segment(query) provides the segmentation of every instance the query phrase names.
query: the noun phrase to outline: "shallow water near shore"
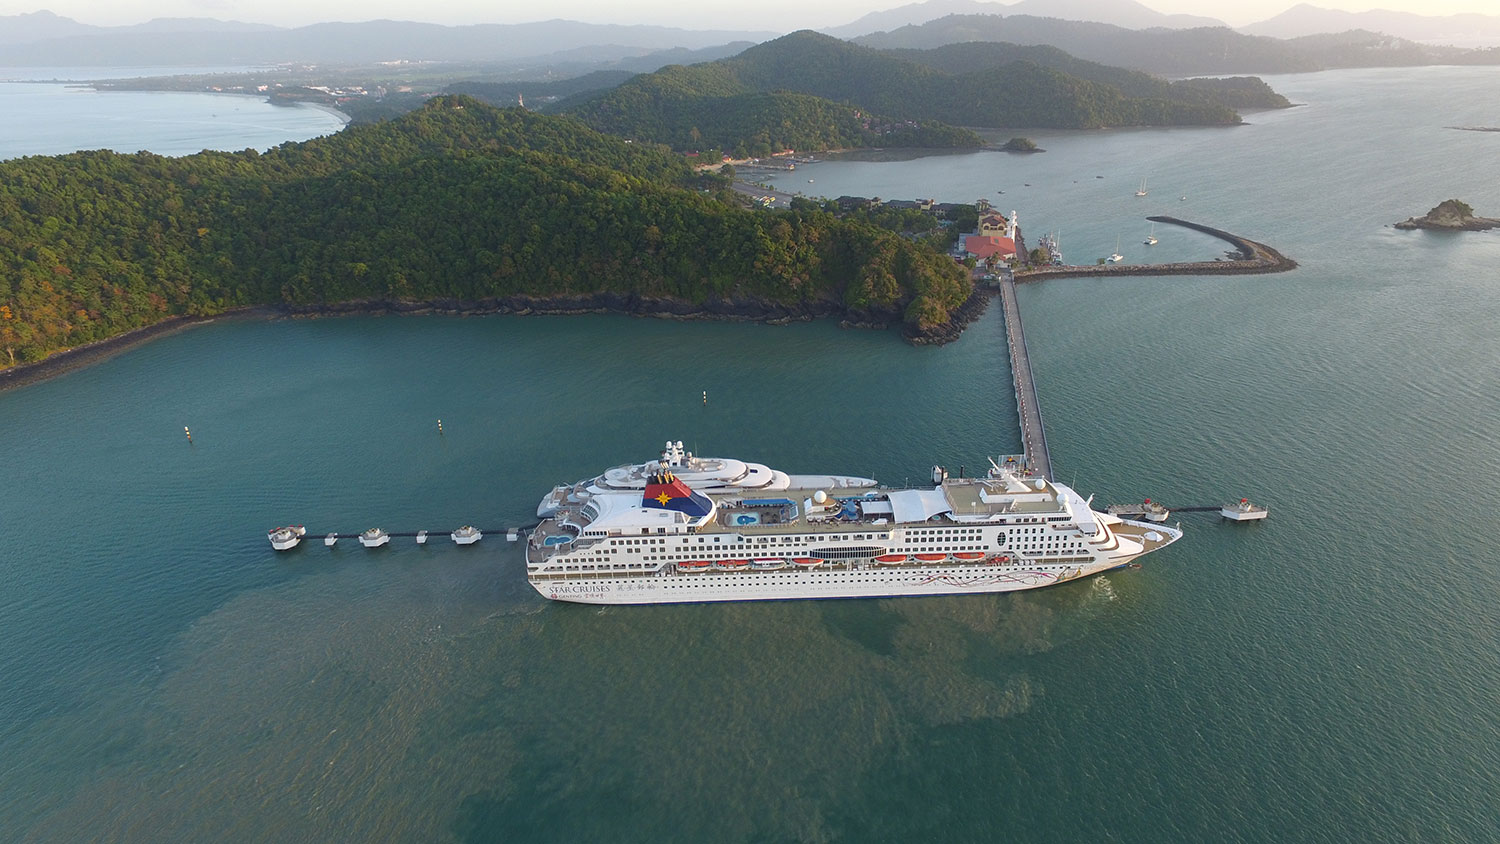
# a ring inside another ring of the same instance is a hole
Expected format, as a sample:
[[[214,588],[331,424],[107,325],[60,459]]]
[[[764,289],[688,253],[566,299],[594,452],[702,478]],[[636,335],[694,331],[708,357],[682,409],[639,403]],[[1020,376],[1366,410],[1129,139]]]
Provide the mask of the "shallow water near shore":
[[[196,327],[60,378],[0,394],[0,509],[8,535],[0,557],[0,837],[22,841],[403,840],[1207,841],[1487,840],[1500,823],[1500,740],[1490,713],[1500,690],[1500,617],[1491,489],[1500,478],[1499,233],[1398,232],[1386,226],[1455,196],[1489,217],[1500,213],[1500,135],[1442,129],[1481,123],[1500,70],[1445,68],[1290,76],[1269,81],[1305,107],[1255,116],[1240,129],[1032,135],[1049,152],[1026,157],[984,153],[881,163],[826,161],[792,177],[824,194],[973,200],[981,184],[1029,235],[1060,228],[1070,261],[1140,241],[1146,214],[1173,214],[1271,244],[1301,264],[1293,273],[1247,277],[1076,279],[1021,286],[1019,293],[1057,475],[1101,504],[1151,498],[1186,506],[1246,496],[1273,507],[1270,521],[1241,526],[1187,513],[1184,539],[1132,569],[1052,589],[1003,596],[601,609],[545,602],[525,583],[519,551],[495,535],[470,548],[398,540],[378,551],[314,543],[278,556],[262,531],[300,522],[311,532],[522,525],[551,485],[649,456],[670,436],[699,453],[756,459],[787,470],[866,474],[896,485],[1016,449],[1016,421],[998,306],[947,347],[911,348],[894,332],[843,330],[825,321],[774,327],[607,317],[358,317],[240,321]],[[1212,259],[1223,242],[1158,225],[1164,260]]]

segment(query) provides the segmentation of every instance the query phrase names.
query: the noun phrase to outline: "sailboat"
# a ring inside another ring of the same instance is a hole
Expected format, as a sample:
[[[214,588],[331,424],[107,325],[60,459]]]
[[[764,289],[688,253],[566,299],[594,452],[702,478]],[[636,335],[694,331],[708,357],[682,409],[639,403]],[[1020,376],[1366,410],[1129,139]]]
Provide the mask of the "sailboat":
[[[1138,197],[1144,197],[1148,195],[1146,187],[1146,178],[1143,176],[1140,187],[1134,195]]]
[[[1106,263],[1117,263],[1123,260],[1123,256],[1119,251],[1119,236],[1117,236],[1117,243],[1115,252],[1106,258]]]
[[[1143,241],[1144,245],[1156,245],[1159,241],[1154,234],[1154,221],[1150,232],[1146,240]]]

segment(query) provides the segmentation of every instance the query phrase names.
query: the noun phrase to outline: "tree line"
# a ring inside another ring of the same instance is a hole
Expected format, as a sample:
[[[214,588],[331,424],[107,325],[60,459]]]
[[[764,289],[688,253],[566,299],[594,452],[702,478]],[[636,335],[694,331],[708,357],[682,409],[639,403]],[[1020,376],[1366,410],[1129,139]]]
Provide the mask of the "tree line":
[[[782,212],[751,211],[721,200],[723,180],[697,173],[666,147],[605,136],[570,118],[493,108],[466,97],[441,97],[400,118],[269,151],[207,152],[181,158],[99,151],[0,162],[0,367],[39,360],[50,353],[185,314],[213,314],[239,305],[336,303],[354,300],[479,300],[514,294],[541,296],[612,292],[687,300],[754,299],[785,305],[884,314],[926,329],[943,323],[972,291],[965,273],[937,251],[867,221],[842,220],[819,208]]]

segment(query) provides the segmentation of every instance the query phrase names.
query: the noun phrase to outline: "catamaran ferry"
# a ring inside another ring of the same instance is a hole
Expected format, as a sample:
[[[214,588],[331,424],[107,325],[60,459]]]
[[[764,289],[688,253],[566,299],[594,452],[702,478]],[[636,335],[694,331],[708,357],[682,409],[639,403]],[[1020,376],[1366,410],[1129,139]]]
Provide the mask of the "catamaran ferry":
[[[932,488],[839,490],[797,485],[774,489],[696,490],[664,461],[655,465],[641,490],[592,488],[583,496],[561,496],[555,510],[531,533],[526,550],[528,581],[548,599],[597,604],[638,604],[749,600],[944,595],[1022,590],[1051,585],[1123,566],[1180,538],[1181,530],[1098,512],[1071,488],[1027,472],[1021,459],[1006,457],[981,478],[949,478],[943,467],[934,467]]]

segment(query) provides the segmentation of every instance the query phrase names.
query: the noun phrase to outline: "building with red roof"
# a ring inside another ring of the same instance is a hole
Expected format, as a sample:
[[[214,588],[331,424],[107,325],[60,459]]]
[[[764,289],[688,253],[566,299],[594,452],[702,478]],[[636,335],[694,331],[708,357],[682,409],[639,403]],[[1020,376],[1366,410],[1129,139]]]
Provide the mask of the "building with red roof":
[[[964,247],[967,252],[979,259],[1009,260],[1015,257],[1016,253],[1015,241],[1011,238],[995,235],[985,235],[975,234],[966,236],[964,240]]]

